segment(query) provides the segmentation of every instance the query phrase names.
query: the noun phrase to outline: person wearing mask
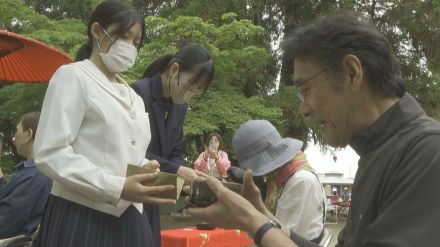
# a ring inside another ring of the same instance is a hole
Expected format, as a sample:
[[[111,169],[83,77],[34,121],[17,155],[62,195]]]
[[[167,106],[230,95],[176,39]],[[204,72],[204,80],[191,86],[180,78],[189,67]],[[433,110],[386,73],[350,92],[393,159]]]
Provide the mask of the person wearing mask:
[[[128,164],[146,167],[155,170],[160,169],[157,161],[145,159],[145,153],[150,142],[149,120],[141,98],[136,94],[118,74],[130,68],[134,63],[139,49],[143,43],[145,35],[145,25],[143,16],[127,5],[119,1],[104,1],[92,12],[88,25],[87,32],[89,40],[78,52],[76,62],[60,67],[51,79],[44,99],[39,126],[34,145],[35,159],[38,168],[55,182],[48,200],[40,232],[35,245],[47,247],[72,246],[92,247],[101,246],[153,246],[152,230],[146,213],[143,209],[143,203],[175,203],[175,200],[165,199],[158,197],[161,193],[175,189],[172,185],[156,186],[146,186],[142,184],[156,178],[158,173],[142,174],[125,177]]]
[[[41,221],[43,213],[52,185],[52,180],[40,172],[35,165],[33,149],[34,138],[37,131],[38,123],[40,112],[31,112],[25,114],[18,119],[14,139],[14,143],[18,154],[27,158],[15,166],[16,171],[7,182],[0,168],[0,239],[4,238],[8,238],[19,235],[25,235],[30,236],[34,233]]]
[[[301,114],[308,118],[320,128],[328,144],[334,147],[344,147],[349,144],[360,157],[353,187],[347,222],[338,237],[337,247],[363,246],[396,247],[427,246],[439,246],[438,230],[440,226],[440,197],[432,195],[432,188],[440,188],[440,155],[438,151],[440,144],[440,122],[428,117],[414,97],[405,92],[405,85],[400,76],[400,67],[389,41],[374,25],[353,14],[329,14],[320,17],[308,24],[299,27],[284,43],[284,60],[292,63],[287,66],[293,74],[293,82],[299,92],[300,108]],[[294,232],[285,235],[262,211],[263,206],[256,189],[251,180],[252,172],[248,171],[245,175],[245,188],[241,196],[227,189],[216,179],[206,177],[209,186],[216,195],[219,201],[206,208],[189,208],[189,213],[211,223],[221,226],[245,229],[254,235],[255,242],[260,246],[318,246]]]
[[[198,92],[207,90],[213,80],[214,72],[214,66],[212,57],[207,49],[199,45],[190,45],[183,48],[174,55],[166,55],[156,59],[147,68],[142,79],[136,82],[132,85],[133,89],[142,97],[146,111],[150,120],[147,128],[151,129],[151,142],[145,155],[146,158],[157,160],[160,164],[162,171],[175,174],[188,180],[194,180],[197,176],[194,170],[185,166],[182,150],[183,138],[183,126],[189,100]],[[146,209],[150,218],[150,222],[156,230],[153,234],[155,241],[155,246],[160,246],[160,224],[159,209],[157,205],[146,205]]]
[[[227,172],[231,166],[231,162],[229,160],[228,155],[223,149],[223,142],[221,136],[217,133],[214,132],[209,135],[207,139],[207,146],[205,149],[205,151],[200,154],[197,159],[194,163],[195,170],[201,171],[207,174],[215,177],[224,179],[228,177]]]

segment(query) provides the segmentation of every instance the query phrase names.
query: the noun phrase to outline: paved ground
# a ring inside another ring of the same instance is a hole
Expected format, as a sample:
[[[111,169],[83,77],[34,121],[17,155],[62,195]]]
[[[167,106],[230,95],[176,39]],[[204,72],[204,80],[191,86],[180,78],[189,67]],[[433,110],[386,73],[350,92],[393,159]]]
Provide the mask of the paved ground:
[[[192,218],[177,218],[173,217],[170,215],[161,215],[161,229],[164,230],[180,228],[189,227],[193,227],[201,222]]]
[[[339,216],[338,223],[336,224],[326,224],[325,226],[333,230],[333,236],[332,240],[330,244],[331,247],[335,246],[337,242],[337,237],[339,233],[345,225],[346,223],[346,217],[344,216]],[[330,216],[326,219],[331,222],[335,222],[335,218]]]
[[[184,218],[180,217],[173,217],[171,214],[177,209],[173,206],[169,207],[165,207],[161,206],[161,226],[162,230],[188,227],[192,227],[196,225],[201,222],[191,217]],[[340,231],[346,223],[346,216],[339,216],[337,224],[326,224],[326,228],[327,227],[333,230],[333,237],[332,241],[330,245],[331,247],[335,246],[337,241],[337,237]],[[336,222],[336,218],[334,216],[328,215],[327,222]],[[177,208],[180,208],[181,208],[182,204],[178,203]]]

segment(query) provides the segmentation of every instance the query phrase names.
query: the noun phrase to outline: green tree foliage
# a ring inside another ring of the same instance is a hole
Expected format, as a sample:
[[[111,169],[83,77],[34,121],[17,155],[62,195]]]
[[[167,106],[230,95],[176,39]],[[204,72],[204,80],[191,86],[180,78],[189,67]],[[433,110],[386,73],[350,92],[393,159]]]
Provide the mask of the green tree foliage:
[[[46,16],[37,14],[36,12],[28,8],[22,0],[11,0],[7,1],[0,1],[0,21],[2,28],[11,31],[19,33],[23,33],[26,31],[31,31],[48,21],[48,19]]]
[[[281,123],[281,111],[276,107],[268,106],[264,98],[268,94],[275,89],[274,79],[276,75],[276,68],[273,57],[268,50],[267,35],[262,27],[257,26],[248,20],[236,20],[233,12],[220,17],[223,22],[216,24],[206,21],[198,17],[181,16],[171,19],[150,16],[146,18],[147,26],[147,41],[144,47],[140,50],[137,63],[133,68],[122,75],[129,82],[133,82],[140,78],[147,65],[160,56],[177,52],[181,48],[190,44],[200,44],[206,47],[212,52],[216,66],[216,76],[212,88],[205,94],[196,96],[191,102],[185,125],[185,153],[190,164],[195,156],[202,150],[205,137],[212,131],[219,131],[224,137],[227,150],[230,151],[231,138],[235,129],[246,120],[254,118],[264,118],[276,123]],[[28,7],[21,1],[13,0],[18,12],[1,19],[9,29],[37,39],[70,53],[73,56],[80,45],[86,41],[85,30],[85,24],[78,19],[60,18],[51,19],[44,15],[36,12]],[[17,157],[11,141],[11,135],[15,127],[15,121],[22,113],[40,109],[46,85],[22,84],[18,83],[10,86],[6,86],[0,89],[0,101],[2,132],[6,143],[3,148],[3,153]],[[33,102],[29,101],[24,104],[25,98],[31,98]],[[11,157],[4,154],[5,159]]]
[[[16,122],[19,117],[25,113],[40,110],[47,84],[28,84],[18,83],[0,88],[0,136],[3,141],[1,160],[2,169],[7,173],[12,171],[12,165],[17,163],[20,158],[17,154],[12,139],[15,133],[16,127]]]
[[[439,118],[438,111],[440,104],[440,82],[439,78],[440,72],[440,0],[424,1],[410,0],[408,1],[374,1],[369,7],[367,12],[392,42],[401,62],[402,68],[402,74],[406,81],[406,85],[409,92],[414,95],[421,104],[428,115]]]
[[[186,45],[196,43],[203,45],[213,53],[216,69],[214,85],[205,94],[197,96],[191,101],[185,124],[185,151],[189,164],[201,150],[206,136],[213,131],[218,131],[223,136],[227,152],[231,151],[230,143],[233,133],[242,122],[249,119],[265,118],[275,124],[283,134],[307,141],[314,126],[299,115],[299,103],[296,99],[296,89],[287,84],[287,73],[278,73],[290,70],[281,59],[279,42],[298,25],[331,11],[353,11],[367,16],[387,35],[394,47],[402,66],[402,76],[406,81],[408,91],[418,99],[428,114],[440,120],[440,0],[409,0],[405,1],[395,0],[322,0],[316,1],[300,0],[165,0],[123,0],[137,8],[146,16],[147,28],[147,42],[140,51],[136,66],[122,75],[129,83],[139,79],[147,65],[159,56],[174,53]],[[91,10],[103,0],[0,0],[0,28],[23,34],[47,43],[65,51],[73,57],[79,47],[87,40],[85,22]],[[24,112],[36,110],[40,107],[46,85],[17,85],[0,87],[0,131],[6,141],[3,146],[3,160],[9,164],[17,159],[10,141],[10,133],[14,131],[16,118]],[[322,138],[319,131],[314,130],[311,137],[322,143]]]
[[[439,119],[440,63],[440,0],[430,0],[426,1],[410,0],[405,1],[395,0],[371,0],[367,1],[353,0],[322,0],[318,1],[302,0],[265,0],[225,1],[218,0],[210,1],[180,1],[180,8],[173,13],[188,13],[201,17],[214,23],[221,19],[222,9],[237,13],[236,19],[247,19],[252,20],[253,24],[263,27],[275,43],[273,51],[280,65],[281,75],[279,87],[274,96],[269,98],[272,103],[277,102],[281,103],[290,99],[285,98],[292,90],[286,85],[288,73],[292,68],[285,68],[285,63],[281,59],[277,45],[279,40],[284,38],[299,25],[325,13],[339,11],[354,11],[361,15],[367,15],[383,31],[393,44],[402,66],[402,75],[405,80],[408,91],[416,97],[428,114]],[[298,108],[291,109],[291,104],[275,104],[282,108],[283,114],[287,121],[287,135],[296,137],[301,136],[307,139],[307,133],[311,127],[306,121],[296,121],[300,118]],[[312,137],[322,143],[319,132],[313,131]],[[171,11],[167,10],[161,14],[168,15]]]
[[[82,20],[87,21],[88,18],[96,2],[97,1],[85,0],[31,0],[25,0],[25,2],[29,7],[37,12],[37,13],[45,15],[51,19],[74,18]]]
[[[7,1],[0,1],[0,23],[3,28],[41,41],[73,55],[81,44],[85,42],[86,38],[84,25],[79,19],[74,19],[64,18],[60,20],[53,20],[44,15],[37,13],[32,9],[22,0],[9,0]],[[7,172],[12,171],[12,165],[16,163],[19,159],[12,141],[12,137],[15,132],[16,121],[22,114],[33,111],[40,110],[47,84],[29,84],[18,83],[10,85],[0,84],[0,137],[3,141],[1,160],[2,167]]]
[[[137,9],[145,16],[157,16],[161,11],[161,13],[180,8],[183,1],[175,0],[129,0],[125,2],[129,3]]]
[[[233,159],[231,143],[233,134],[240,124],[251,119],[267,119],[279,125],[282,123],[280,109],[276,107],[268,107],[264,99],[258,96],[247,98],[234,87],[229,85],[223,85],[213,90],[209,90],[206,94],[196,96],[192,102],[185,121],[184,129],[186,141],[185,142],[185,149],[187,152],[189,161],[194,160],[206,144],[205,141],[208,134],[215,131],[221,134],[225,145],[225,149]]]
[[[268,106],[264,98],[268,94],[275,89],[274,78],[276,74],[274,59],[266,47],[264,29],[254,25],[248,20],[236,21],[232,13],[224,15],[224,23],[217,25],[204,21],[200,17],[180,16],[174,19],[167,19],[160,17],[146,17],[148,41],[139,54],[139,58],[134,68],[125,74],[125,78],[132,82],[141,76],[147,65],[156,58],[165,54],[173,54],[183,47],[190,44],[200,44],[208,48],[213,55],[216,68],[216,76],[212,87],[206,93],[194,97],[190,104],[184,127],[185,137],[185,152],[190,165],[197,154],[203,150],[204,140],[210,132],[216,131],[222,134],[227,151],[231,151],[230,143],[234,132],[240,124],[247,120],[256,118],[267,119],[275,123],[281,123],[281,110],[275,106]]]
[[[64,18],[60,20],[53,20],[42,14],[40,14],[31,9],[25,4],[23,0],[9,0],[0,2],[0,23],[9,31],[25,35],[43,42],[55,47],[68,53],[72,56],[74,54],[81,44],[85,43],[87,39],[86,34],[86,28],[83,22],[78,19]]]

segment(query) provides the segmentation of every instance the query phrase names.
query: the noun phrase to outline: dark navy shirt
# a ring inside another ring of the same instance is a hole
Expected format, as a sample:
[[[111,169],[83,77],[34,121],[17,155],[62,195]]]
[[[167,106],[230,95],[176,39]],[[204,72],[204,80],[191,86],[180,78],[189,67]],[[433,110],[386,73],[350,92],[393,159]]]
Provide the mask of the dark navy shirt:
[[[46,202],[52,186],[52,180],[40,172],[35,165],[34,160],[27,160],[17,165],[15,174],[6,182],[4,178],[0,178],[0,238],[6,238],[22,234],[31,235],[41,221]]]

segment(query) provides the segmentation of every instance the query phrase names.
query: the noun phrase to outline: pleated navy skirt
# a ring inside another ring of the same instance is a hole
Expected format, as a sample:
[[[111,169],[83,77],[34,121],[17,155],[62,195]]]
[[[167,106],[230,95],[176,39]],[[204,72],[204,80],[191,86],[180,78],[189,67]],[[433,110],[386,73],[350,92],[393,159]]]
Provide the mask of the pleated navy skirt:
[[[115,216],[98,211],[50,194],[46,207],[39,234],[33,246],[44,247],[112,247],[154,247],[152,237],[152,233],[148,217],[145,212],[141,215],[132,204],[119,218]]]
[[[148,216],[151,229],[152,233],[153,246],[156,247],[160,247],[161,245],[161,237],[160,233],[161,229],[160,218],[160,214],[159,205],[155,204],[144,204],[144,211],[147,216]]]

